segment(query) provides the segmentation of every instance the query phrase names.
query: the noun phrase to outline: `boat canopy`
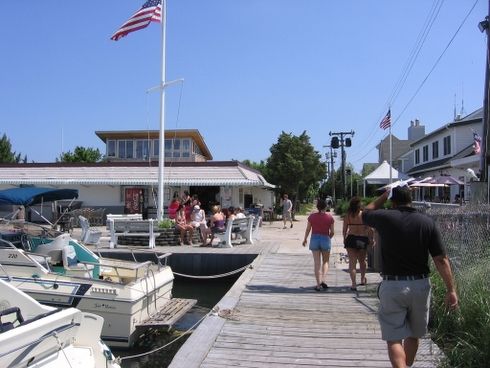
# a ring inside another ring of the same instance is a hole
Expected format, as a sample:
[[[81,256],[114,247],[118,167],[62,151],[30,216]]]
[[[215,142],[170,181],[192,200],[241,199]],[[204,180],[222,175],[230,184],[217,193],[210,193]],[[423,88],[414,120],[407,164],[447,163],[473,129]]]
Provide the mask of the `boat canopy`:
[[[45,202],[49,202],[67,199],[74,199],[78,198],[78,190],[74,189],[59,189],[35,187],[21,187],[19,188],[15,188],[0,190],[0,204],[6,204],[30,206]]]

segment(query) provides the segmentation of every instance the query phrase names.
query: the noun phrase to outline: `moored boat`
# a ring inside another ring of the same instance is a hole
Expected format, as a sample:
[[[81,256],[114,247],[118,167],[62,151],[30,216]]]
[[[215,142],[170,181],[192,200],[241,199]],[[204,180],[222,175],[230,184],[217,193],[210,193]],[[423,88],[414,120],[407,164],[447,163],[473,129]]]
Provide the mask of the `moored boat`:
[[[48,228],[42,227],[37,231],[32,230],[40,227],[23,221],[3,221],[0,231],[0,278],[12,284],[33,297],[41,303],[57,307],[75,307],[86,312],[94,313],[105,318],[101,337],[108,345],[116,347],[129,347],[133,345],[140,333],[138,327],[143,325],[169,303],[172,297],[173,273],[170,267],[161,262],[168,254],[159,256],[155,254],[155,261],[135,262],[100,257],[82,243],[71,237],[69,233],[60,233]],[[20,190],[32,188],[14,188],[20,191],[12,190],[0,191],[0,203],[31,205],[45,199],[37,193],[34,199],[21,199]],[[50,201],[56,199],[55,190],[49,190]],[[12,196],[6,199],[6,191]]]
[[[76,367],[93,368],[120,368],[108,346],[99,339],[103,323],[102,317],[90,313],[86,313],[74,308],[60,309],[42,305],[35,300],[7,282],[0,280],[0,366],[5,367],[72,368]]]

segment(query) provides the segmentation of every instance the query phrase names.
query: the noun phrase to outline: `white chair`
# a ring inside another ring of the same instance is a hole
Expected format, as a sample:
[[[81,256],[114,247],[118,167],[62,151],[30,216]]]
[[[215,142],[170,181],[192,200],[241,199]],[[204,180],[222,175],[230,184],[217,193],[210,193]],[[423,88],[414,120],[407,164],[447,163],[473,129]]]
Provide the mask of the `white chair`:
[[[82,230],[81,235],[81,242],[85,244],[90,244],[94,245],[98,244],[102,235],[101,231],[95,229],[91,229],[90,226],[88,219],[83,216],[79,215],[79,222]]]
[[[91,274],[94,267],[93,265],[88,265],[79,262],[76,252],[75,248],[71,245],[67,245],[62,249],[62,254],[63,266],[67,274],[78,276],[91,278]]]

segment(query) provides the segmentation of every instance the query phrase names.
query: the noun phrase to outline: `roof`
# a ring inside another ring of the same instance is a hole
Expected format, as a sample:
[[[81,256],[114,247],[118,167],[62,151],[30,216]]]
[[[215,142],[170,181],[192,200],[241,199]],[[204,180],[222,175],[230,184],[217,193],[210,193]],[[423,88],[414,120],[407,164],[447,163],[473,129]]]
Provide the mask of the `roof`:
[[[479,121],[483,120],[483,108],[481,108],[460,119],[459,119],[444,125],[421,138],[411,143],[412,148],[413,147],[421,142],[434,136],[438,134],[442,131],[450,128],[472,124]]]
[[[391,167],[387,162],[388,161],[383,161],[376,169],[364,178],[364,181],[370,184],[384,184],[389,183],[390,177],[390,169],[392,170],[391,175],[392,179],[397,180],[406,179],[407,177],[406,175]]]
[[[138,163],[116,163],[80,164],[54,163],[42,164],[0,164],[0,184],[19,185],[25,184],[46,185],[158,185],[158,164]],[[193,162],[173,163],[164,167],[164,184],[176,186],[256,186],[274,188],[273,184],[268,183],[261,173],[236,161],[216,161],[212,162]]]
[[[159,139],[160,130],[118,130],[116,131],[96,131],[95,133],[105,144],[109,138],[110,139],[120,140],[123,139]],[[180,138],[192,138],[198,146],[204,156],[209,160],[213,159],[212,155],[203,138],[198,129],[177,129],[175,130],[165,130],[164,135],[165,139]]]

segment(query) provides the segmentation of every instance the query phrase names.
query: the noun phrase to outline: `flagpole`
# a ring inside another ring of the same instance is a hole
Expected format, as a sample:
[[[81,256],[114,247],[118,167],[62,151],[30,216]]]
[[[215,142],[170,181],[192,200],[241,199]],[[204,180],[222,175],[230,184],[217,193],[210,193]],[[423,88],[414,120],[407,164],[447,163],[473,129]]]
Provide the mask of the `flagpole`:
[[[162,0],[161,16],[162,28],[161,71],[161,94],[160,117],[159,149],[159,158],[158,181],[158,199],[157,218],[159,222],[163,219],[164,187],[164,181],[165,141],[165,92],[166,70],[166,17],[167,13],[166,4],[166,0]]]
[[[390,184],[393,182],[392,175],[392,139],[391,116],[390,117],[389,132],[389,158],[390,168],[390,172],[389,176]],[[390,115],[391,115],[391,107],[390,109]]]

